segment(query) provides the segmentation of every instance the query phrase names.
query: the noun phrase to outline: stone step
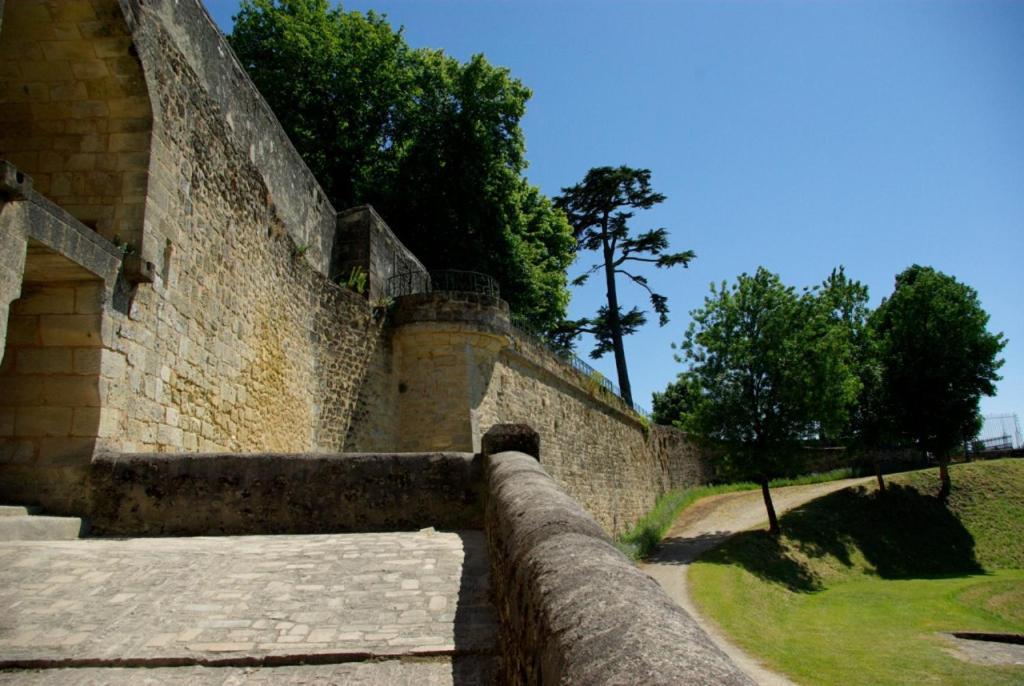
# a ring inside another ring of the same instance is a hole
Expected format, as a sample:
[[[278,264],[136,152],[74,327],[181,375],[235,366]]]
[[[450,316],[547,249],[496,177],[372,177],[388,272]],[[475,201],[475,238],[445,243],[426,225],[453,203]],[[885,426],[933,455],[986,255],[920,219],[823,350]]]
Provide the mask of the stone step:
[[[33,515],[0,516],[0,541],[33,540],[69,540],[78,539],[84,532],[84,526],[81,518],[67,517],[57,517]]]
[[[0,518],[5,517],[17,517],[38,514],[38,508],[27,506],[0,505]]]

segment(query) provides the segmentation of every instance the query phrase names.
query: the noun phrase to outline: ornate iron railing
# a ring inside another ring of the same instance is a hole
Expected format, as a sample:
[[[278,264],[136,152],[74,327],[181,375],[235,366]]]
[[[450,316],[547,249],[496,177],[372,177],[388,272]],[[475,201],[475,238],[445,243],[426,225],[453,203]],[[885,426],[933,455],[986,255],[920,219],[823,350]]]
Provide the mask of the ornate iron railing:
[[[497,298],[500,298],[500,290],[497,282],[490,276],[476,272],[456,270],[441,270],[428,272],[407,272],[394,275],[387,282],[387,293],[391,298],[420,293],[443,292],[465,292],[481,294]]]

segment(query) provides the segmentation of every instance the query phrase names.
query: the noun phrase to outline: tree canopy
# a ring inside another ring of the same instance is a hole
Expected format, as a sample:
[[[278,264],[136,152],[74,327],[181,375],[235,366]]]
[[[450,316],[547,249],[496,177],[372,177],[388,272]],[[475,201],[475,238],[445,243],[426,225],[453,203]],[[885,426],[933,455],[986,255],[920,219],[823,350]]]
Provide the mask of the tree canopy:
[[[976,436],[981,426],[979,403],[981,395],[994,395],[997,371],[1004,361],[998,357],[1007,342],[1001,333],[993,334],[987,330],[988,316],[981,306],[975,290],[932,268],[913,265],[897,276],[893,294],[882,302],[870,319],[877,342],[882,381],[882,408],[892,418],[889,428],[898,438],[931,454],[940,462],[944,492],[949,493],[949,479],[946,464],[951,450]]]
[[[800,294],[783,284],[778,276],[760,267],[754,275],[742,274],[732,286],[713,287],[702,308],[694,311],[682,347],[690,366],[690,373],[700,386],[701,396],[690,416],[689,425],[700,434],[721,444],[726,465],[737,475],[756,478],[761,483],[772,532],[779,531],[768,488],[769,479],[790,469],[799,459],[799,441],[842,429],[860,386],[849,362],[852,356],[848,334],[839,326],[833,297],[818,289]]]
[[[648,209],[664,201],[665,196],[652,190],[650,183],[651,170],[622,166],[591,168],[581,183],[563,189],[555,201],[557,207],[565,211],[580,250],[599,252],[600,260],[573,283],[580,286],[593,273],[603,271],[605,275],[607,304],[601,307],[595,317],[565,323],[562,330],[571,336],[580,333],[591,333],[597,342],[590,356],[598,358],[611,351],[615,358],[620,391],[626,402],[633,403],[623,343],[623,337],[633,333],[646,322],[646,315],[638,306],[624,312],[619,302],[616,277],[623,276],[646,291],[662,326],[667,323],[669,310],[666,297],[652,290],[646,277],[631,270],[635,264],[651,264],[659,268],[681,265],[685,267],[696,256],[693,250],[669,254],[667,229],[659,228],[632,235],[629,221],[637,210]]]
[[[497,279],[514,312],[525,315],[534,326],[548,331],[563,318],[568,301],[566,270],[573,258],[573,234],[563,214],[525,177],[524,138],[519,124],[531,92],[517,79],[477,54],[465,64],[437,50],[414,50],[382,15],[346,11],[323,0],[243,0],[229,39],[241,61],[337,209],[370,202],[399,237],[431,269],[464,269],[488,273]]]

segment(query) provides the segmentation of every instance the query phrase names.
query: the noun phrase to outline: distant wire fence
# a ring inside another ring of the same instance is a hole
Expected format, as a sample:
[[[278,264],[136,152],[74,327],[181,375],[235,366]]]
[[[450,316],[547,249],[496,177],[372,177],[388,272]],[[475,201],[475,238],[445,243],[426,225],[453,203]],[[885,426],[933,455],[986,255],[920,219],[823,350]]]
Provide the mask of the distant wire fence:
[[[477,272],[457,270],[441,270],[428,272],[407,272],[394,275],[387,282],[387,294],[390,298],[421,293],[444,292],[463,292],[480,294],[500,298],[500,290],[497,282],[490,276]]]
[[[570,350],[555,344],[542,332],[535,327],[522,315],[513,314],[510,321],[518,334],[545,348],[565,363],[626,403],[617,385]],[[650,411],[634,402],[628,403],[633,411],[646,419],[650,419]]]
[[[1018,449],[1024,447],[1024,440],[1019,419],[1016,414],[984,415],[982,429],[974,442],[975,446],[982,451]]]

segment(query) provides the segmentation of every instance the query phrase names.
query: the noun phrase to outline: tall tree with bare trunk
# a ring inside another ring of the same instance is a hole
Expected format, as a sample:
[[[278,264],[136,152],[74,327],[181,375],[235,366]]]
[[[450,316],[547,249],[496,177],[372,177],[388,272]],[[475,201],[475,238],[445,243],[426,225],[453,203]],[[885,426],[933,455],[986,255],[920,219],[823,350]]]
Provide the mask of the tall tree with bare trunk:
[[[651,264],[659,268],[688,265],[696,256],[692,250],[668,254],[668,234],[665,228],[652,229],[632,236],[629,221],[637,210],[648,209],[664,201],[665,196],[650,189],[650,170],[622,166],[592,168],[579,184],[562,189],[562,194],[555,198],[555,205],[565,212],[576,236],[578,250],[597,251],[601,259],[573,282],[581,286],[593,273],[603,271],[605,277],[607,304],[601,307],[595,317],[568,322],[563,327],[563,338],[583,333],[591,333],[598,342],[590,355],[596,359],[611,351],[614,355],[621,396],[629,403],[633,403],[623,340],[646,322],[646,314],[638,306],[624,312],[619,301],[617,277],[622,276],[646,291],[663,327],[668,321],[668,299],[652,289],[647,278],[633,270],[636,265]]]

